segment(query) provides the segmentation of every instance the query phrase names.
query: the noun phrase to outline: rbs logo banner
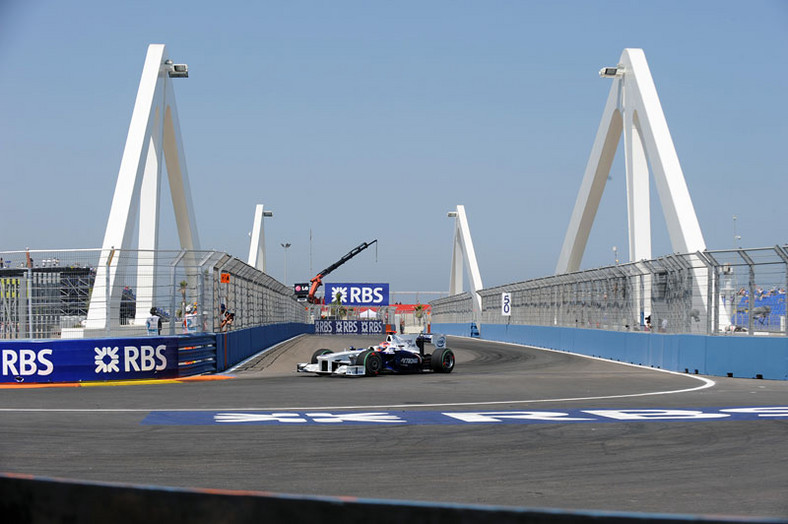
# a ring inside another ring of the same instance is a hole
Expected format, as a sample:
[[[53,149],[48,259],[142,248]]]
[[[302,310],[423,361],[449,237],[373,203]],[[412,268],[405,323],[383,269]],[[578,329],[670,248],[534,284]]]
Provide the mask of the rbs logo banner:
[[[0,382],[65,382],[151,378],[172,378],[178,376],[178,345],[176,339],[161,337],[147,337],[130,339],[100,339],[32,341],[10,341],[0,343]]]
[[[383,335],[384,331],[383,322],[379,321],[363,320],[352,320],[348,321],[336,320],[315,320],[315,334],[333,334],[342,335],[347,334],[370,335]]]
[[[329,304],[335,301],[339,292],[341,303],[346,306],[385,306],[389,305],[389,283],[372,284],[368,283],[338,283],[336,284],[325,284],[325,303]]]

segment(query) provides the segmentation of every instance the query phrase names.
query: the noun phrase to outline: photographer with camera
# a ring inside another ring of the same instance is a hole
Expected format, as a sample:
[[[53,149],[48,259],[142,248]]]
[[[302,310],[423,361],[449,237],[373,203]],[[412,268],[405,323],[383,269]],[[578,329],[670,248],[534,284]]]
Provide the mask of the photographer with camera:
[[[234,321],[235,314],[226,309],[226,306],[223,304],[221,304],[221,313],[223,314],[222,319],[220,326],[220,331],[224,332],[225,331],[229,331]]]

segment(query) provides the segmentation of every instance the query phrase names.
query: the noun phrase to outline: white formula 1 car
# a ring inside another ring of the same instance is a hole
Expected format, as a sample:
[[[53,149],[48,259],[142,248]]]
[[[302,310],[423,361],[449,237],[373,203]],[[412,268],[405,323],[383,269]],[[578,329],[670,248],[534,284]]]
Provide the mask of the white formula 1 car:
[[[344,351],[335,353],[328,349],[319,349],[313,354],[310,363],[297,363],[297,371],[322,375],[359,376],[373,376],[383,373],[415,373],[427,371],[450,373],[456,364],[453,351],[446,347],[446,338],[442,335],[418,334],[420,335],[388,335],[385,342],[368,348],[357,348],[351,347]],[[425,343],[431,343],[435,349],[430,353],[425,352]]]

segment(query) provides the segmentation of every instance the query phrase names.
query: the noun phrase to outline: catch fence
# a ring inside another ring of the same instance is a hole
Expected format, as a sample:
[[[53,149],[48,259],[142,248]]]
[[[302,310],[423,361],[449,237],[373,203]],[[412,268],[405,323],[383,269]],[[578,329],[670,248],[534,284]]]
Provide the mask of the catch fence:
[[[225,253],[214,251],[163,251],[82,249],[49,251],[36,250],[0,252],[0,339],[86,338],[146,335],[146,323],[153,309],[162,322],[161,335],[213,332],[288,322],[306,322],[306,310],[292,298],[292,290],[268,275]],[[225,310],[235,314],[232,324],[223,326]]]
[[[482,310],[475,314],[469,292],[432,301],[432,321],[436,323],[458,323],[467,322],[593,328],[622,331],[656,331],[666,333],[778,335],[788,336],[786,321],[786,289],[788,285],[788,245],[768,248],[724,250],[670,255],[664,257],[514,283],[481,290]],[[502,306],[504,297],[508,297],[510,308],[505,312]]]

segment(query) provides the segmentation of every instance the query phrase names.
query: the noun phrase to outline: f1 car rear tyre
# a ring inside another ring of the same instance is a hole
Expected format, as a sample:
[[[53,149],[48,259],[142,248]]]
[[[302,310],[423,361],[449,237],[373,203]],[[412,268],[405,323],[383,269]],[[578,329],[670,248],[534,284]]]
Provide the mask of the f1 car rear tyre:
[[[364,366],[365,372],[365,376],[376,376],[381,372],[383,365],[382,358],[374,351],[370,350],[366,350],[357,357],[357,365],[361,365]]]
[[[441,373],[451,373],[455,364],[455,358],[453,352],[447,348],[441,348],[434,351],[431,356],[430,363],[433,371]]]
[[[312,356],[310,361],[313,365],[317,363],[317,357],[323,355],[333,353],[333,351],[329,349],[318,349],[318,350],[314,352]]]

